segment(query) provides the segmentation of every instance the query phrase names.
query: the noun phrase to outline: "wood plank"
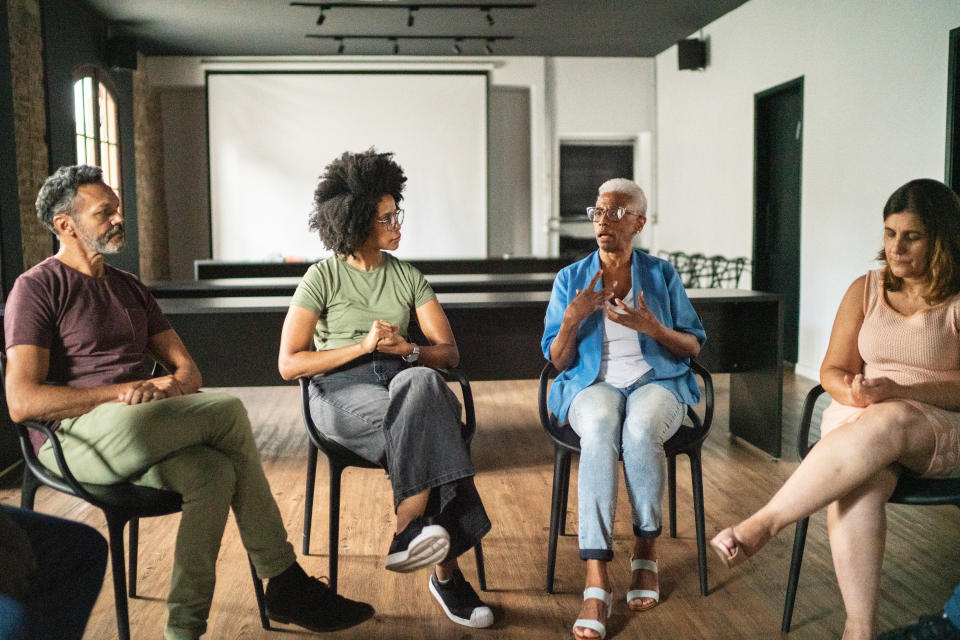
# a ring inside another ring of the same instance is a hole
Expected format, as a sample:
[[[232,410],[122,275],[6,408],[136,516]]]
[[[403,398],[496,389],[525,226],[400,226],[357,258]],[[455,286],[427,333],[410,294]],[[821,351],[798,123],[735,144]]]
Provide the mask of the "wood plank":
[[[344,475],[341,527],[341,592],[373,603],[378,616],[355,629],[336,634],[337,639],[447,639],[451,638],[550,639],[566,637],[579,608],[583,576],[575,534],[560,538],[555,595],[543,592],[552,472],[552,447],[540,428],[536,410],[536,380],[473,382],[479,429],[473,446],[478,485],[495,527],[484,541],[489,592],[483,595],[498,617],[493,630],[473,631],[450,623],[427,593],[427,572],[404,575],[384,571],[383,561],[393,527],[390,488],[382,471],[350,469]],[[627,564],[631,541],[629,509],[621,481],[612,572],[616,599],[608,637],[686,639],[788,638],[795,640],[840,637],[844,613],[832,569],[823,513],[812,518],[792,633],[781,637],[779,628],[793,536],[792,527],[781,533],[757,558],[730,572],[709,556],[709,597],[699,596],[688,463],[682,457],[678,463],[678,539],[662,538],[663,603],[649,612],[631,615],[622,599],[630,579]],[[890,534],[880,599],[880,628],[889,628],[940,608],[960,578],[960,510],[949,507],[908,507],[896,505],[888,508]],[[728,426],[729,375],[715,375],[718,408],[714,428],[704,447],[704,483],[708,537],[762,505],[797,465],[793,437],[802,397],[814,382],[788,373],[784,375],[785,455],[780,461],[730,436]],[[264,465],[292,541],[299,552],[303,513],[306,437],[300,420],[297,387],[227,388],[245,402],[251,416]],[[278,638],[260,628],[244,552],[231,517],[218,563],[218,582],[206,638]],[[166,616],[165,603],[178,515],[141,522],[139,597],[130,603],[134,639],[160,637]],[[321,576],[327,569],[326,523],[327,471],[322,455],[317,483],[311,556],[300,559],[309,572]],[[37,510],[89,523],[105,534],[106,526],[98,510],[43,488],[37,498]],[[104,640],[116,637],[112,591],[108,574],[84,638]],[[0,490],[0,503],[19,504],[19,490],[8,484]],[[576,484],[572,486],[567,530],[576,532]],[[467,578],[476,581],[472,554],[463,556]],[[289,639],[319,637],[286,627]]]

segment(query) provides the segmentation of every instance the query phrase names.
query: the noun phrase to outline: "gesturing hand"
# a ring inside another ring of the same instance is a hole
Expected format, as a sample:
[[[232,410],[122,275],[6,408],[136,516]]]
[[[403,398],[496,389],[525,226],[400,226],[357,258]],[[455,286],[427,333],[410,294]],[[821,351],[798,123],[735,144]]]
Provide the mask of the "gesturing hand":
[[[603,307],[605,303],[613,297],[613,290],[617,283],[612,283],[607,287],[603,287],[598,291],[593,290],[602,274],[602,270],[598,270],[586,289],[582,290],[577,289],[575,298],[570,303],[565,311],[565,316],[569,319],[578,323],[597,310]]]
[[[659,321],[646,305],[642,290],[636,296],[635,308],[631,308],[625,305],[622,300],[615,298],[606,305],[606,317],[612,321],[630,328],[638,332],[649,334],[659,326]]]
[[[853,376],[846,374],[843,381],[849,387],[854,406],[865,407],[897,396],[899,385],[886,377],[867,378],[860,374]]]
[[[371,353],[377,349],[380,342],[384,340],[391,340],[397,333],[398,327],[384,320],[377,320],[373,322],[370,330],[361,343],[365,353]]]

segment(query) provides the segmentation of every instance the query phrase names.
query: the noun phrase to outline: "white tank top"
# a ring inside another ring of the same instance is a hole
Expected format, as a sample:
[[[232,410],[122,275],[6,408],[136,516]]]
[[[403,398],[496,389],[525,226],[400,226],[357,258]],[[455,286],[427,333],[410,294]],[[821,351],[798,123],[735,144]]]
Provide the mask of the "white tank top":
[[[604,316],[602,349],[599,379],[615,387],[626,388],[638,380],[652,368],[644,358],[636,331],[613,321]],[[632,289],[623,298],[624,305],[631,308],[636,306]]]

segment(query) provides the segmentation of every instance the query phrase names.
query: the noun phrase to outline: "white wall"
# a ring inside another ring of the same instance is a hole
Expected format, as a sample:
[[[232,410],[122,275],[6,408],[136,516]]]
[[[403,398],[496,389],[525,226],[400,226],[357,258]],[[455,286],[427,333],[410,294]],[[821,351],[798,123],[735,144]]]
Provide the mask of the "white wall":
[[[656,220],[657,205],[651,140],[656,124],[656,99],[654,59],[650,58],[586,58],[558,57],[552,59],[555,139],[553,150],[554,158],[559,158],[559,142],[569,140],[593,140],[628,139],[636,142],[635,179],[648,195],[648,220]],[[562,233],[580,237],[593,236],[592,224],[585,220],[579,223],[562,223]],[[649,248],[655,252],[655,224],[648,224],[635,241],[635,245]],[[560,192],[556,176],[552,182],[555,194]],[[554,166],[554,177],[560,168],[556,159]]]
[[[803,75],[804,79],[804,119],[801,212],[801,282],[798,372],[816,378],[837,305],[850,282],[870,267],[881,242],[881,210],[888,195],[906,181],[919,177],[944,178],[948,33],[960,24],[960,3],[953,0],[752,0],[703,29],[710,60],[705,71],[677,71],[676,46],[656,56],[659,224],[658,237],[660,249],[747,256],[752,254],[754,94]]]

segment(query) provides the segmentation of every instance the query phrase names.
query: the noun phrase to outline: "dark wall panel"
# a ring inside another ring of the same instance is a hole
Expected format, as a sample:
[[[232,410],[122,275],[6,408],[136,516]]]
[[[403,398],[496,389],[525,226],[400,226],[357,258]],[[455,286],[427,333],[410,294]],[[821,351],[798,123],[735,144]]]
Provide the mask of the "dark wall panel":
[[[18,189],[17,177],[12,82],[10,59],[10,41],[8,23],[7,3],[0,4],[0,158],[4,159],[0,164],[0,278],[2,278],[2,300],[6,297],[15,278],[22,270],[22,259]]]

